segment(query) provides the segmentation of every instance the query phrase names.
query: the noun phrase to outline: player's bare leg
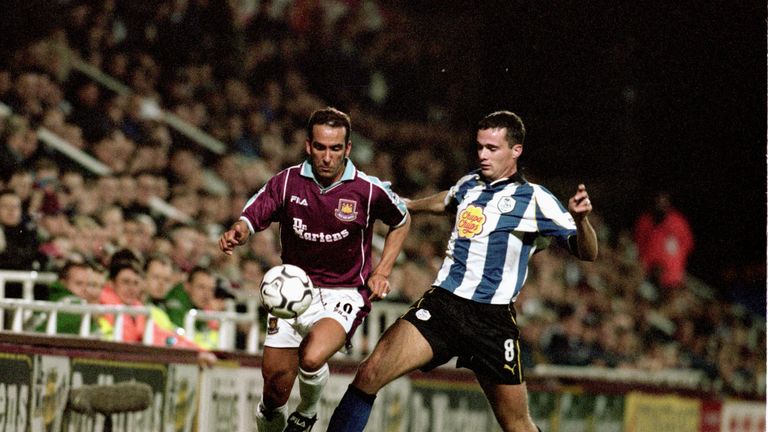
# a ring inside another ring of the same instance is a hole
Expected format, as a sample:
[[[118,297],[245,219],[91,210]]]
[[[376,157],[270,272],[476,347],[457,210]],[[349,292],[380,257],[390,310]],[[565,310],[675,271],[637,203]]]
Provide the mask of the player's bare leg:
[[[490,379],[479,376],[476,377],[486,395],[495,414],[497,420],[505,432],[537,432],[538,429],[533,422],[528,409],[528,400],[526,384],[504,385],[494,384]]]
[[[301,400],[295,411],[288,418],[286,431],[303,431],[310,430],[317,418],[317,405],[329,376],[328,360],[343,347],[346,340],[346,334],[344,329],[336,320],[329,318],[324,318],[315,323],[310,331],[303,339],[299,349],[299,385]]]
[[[409,322],[401,319],[396,321],[384,334],[369,357],[360,364],[354,380],[353,385],[364,392],[370,394],[375,394],[385,385],[401,376],[418,368],[429,362],[432,358],[432,349],[427,341],[416,328]]]
[[[396,321],[384,334],[369,357],[361,363],[354,379],[335,411],[330,421],[328,431],[339,432],[352,432],[363,431],[371,411],[375,394],[384,386],[395,379],[424,365],[432,359],[433,355],[430,345],[417,329],[411,323],[401,319]]]
[[[315,323],[308,334],[303,339],[299,351],[300,367],[306,371],[317,371],[337,352],[344,346],[347,337],[344,328],[335,320],[331,318],[323,318]]]
[[[262,373],[264,380],[264,388],[256,419],[259,432],[281,432],[285,426],[287,413],[287,402],[296,377],[298,365],[298,348],[282,348],[264,347]]]

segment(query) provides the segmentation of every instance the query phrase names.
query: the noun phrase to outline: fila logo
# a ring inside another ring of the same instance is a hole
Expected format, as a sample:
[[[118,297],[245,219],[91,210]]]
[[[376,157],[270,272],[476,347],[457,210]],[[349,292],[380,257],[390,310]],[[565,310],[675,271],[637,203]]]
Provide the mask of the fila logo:
[[[291,203],[296,203],[302,206],[308,206],[306,199],[298,197],[294,195],[291,195],[290,200]]]

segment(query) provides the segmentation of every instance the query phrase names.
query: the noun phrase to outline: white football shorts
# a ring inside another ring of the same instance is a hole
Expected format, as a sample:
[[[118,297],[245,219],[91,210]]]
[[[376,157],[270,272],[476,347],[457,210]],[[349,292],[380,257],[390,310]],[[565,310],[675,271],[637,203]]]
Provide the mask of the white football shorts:
[[[329,289],[315,288],[312,302],[308,309],[297,318],[285,319],[279,318],[269,313],[267,321],[267,334],[263,345],[276,348],[298,348],[303,338],[315,323],[324,318],[331,318],[341,324],[349,338],[351,334],[367,315],[370,310],[370,305],[359,292],[357,288],[337,288]]]

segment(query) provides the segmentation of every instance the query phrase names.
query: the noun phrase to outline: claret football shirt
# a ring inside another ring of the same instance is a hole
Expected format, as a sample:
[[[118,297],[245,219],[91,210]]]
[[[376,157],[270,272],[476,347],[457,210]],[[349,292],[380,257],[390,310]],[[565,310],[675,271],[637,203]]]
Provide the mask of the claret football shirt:
[[[309,162],[288,168],[275,175],[246,203],[241,216],[252,232],[264,230],[273,222],[279,222],[283,263],[295,265],[305,270],[315,286],[326,288],[352,288],[364,285],[372,269],[371,260],[371,245],[374,223],[377,219],[390,226],[396,227],[405,223],[407,215],[405,203],[390,189],[389,184],[359,171],[348,158],[342,179],[325,188],[316,181]]]

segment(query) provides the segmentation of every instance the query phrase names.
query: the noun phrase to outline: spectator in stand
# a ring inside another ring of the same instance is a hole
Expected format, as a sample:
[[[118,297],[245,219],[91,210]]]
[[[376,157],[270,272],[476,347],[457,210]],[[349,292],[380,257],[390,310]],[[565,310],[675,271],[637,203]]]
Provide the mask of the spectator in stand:
[[[149,257],[145,264],[144,294],[146,306],[150,307],[150,315],[153,321],[153,344],[160,346],[172,346],[178,348],[189,348],[198,350],[200,354],[199,361],[204,364],[215,362],[216,358],[213,354],[207,352],[207,346],[187,338],[181,328],[171,321],[167,313],[163,308],[163,300],[172,286],[175,274],[170,258],[162,254],[156,254]]]
[[[119,181],[116,177],[110,176],[99,177],[96,183],[96,195],[94,198],[98,203],[100,208],[104,208],[113,205],[118,205],[118,200],[120,195],[119,190]]]
[[[166,295],[163,303],[164,309],[168,312],[169,316],[174,323],[179,326],[184,326],[184,317],[188,311],[196,307],[201,309],[205,309],[212,298],[215,290],[215,279],[208,270],[202,267],[195,267],[189,271],[185,280],[174,285]]]
[[[212,310],[215,304],[215,298],[216,280],[211,271],[206,268],[198,266],[190,270],[185,281],[174,286],[167,294],[162,304],[162,308],[166,311],[170,319],[176,326],[184,328],[184,318],[191,309],[206,310]],[[209,349],[218,346],[218,325],[212,323],[199,323],[196,327],[194,342],[201,346]]]
[[[150,202],[152,198],[158,196],[158,187],[159,179],[154,173],[147,171],[138,171],[133,174],[136,179],[136,184],[137,188],[136,193],[136,198],[130,207],[125,209],[127,214],[136,214],[140,213],[147,214],[151,214],[151,209]]]
[[[39,72],[32,70],[25,70],[17,75],[13,85],[13,90],[9,93],[4,101],[14,112],[31,120],[41,120],[44,113],[44,107],[41,100],[41,86],[42,76]]]
[[[161,306],[166,296],[173,286],[175,276],[172,262],[168,256],[160,254],[153,254],[147,260],[145,266],[145,289],[147,296],[147,302],[156,305]]]
[[[122,173],[127,171],[130,167],[130,161],[137,147],[135,143],[123,133],[118,130],[113,130],[93,145],[92,150],[93,155],[116,173]],[[118,190],[114,200],[119,199],[121,195]],[[119,179],[115,181],[119,184]]]
[[[4,189],[0,193],[0,269],[11,270],[33,270],[40,266],[40,259],[38,248],[37,228],[30,220],[23,215],[21,198],[12,190]],[[14,289],[6,290],[6,296],[18,298],[21,294]]]
[[[114,205],[109,205],[111,206],[102,207],[97,216],[98,221],[104,228],[107,242],[109,246],[114,249],[122,240],[125,221],[124,212],[121,207]]]
[[[137,214],[124,221],[123,226],[123,247],[133,250],[145,256],[152,252],[152,240],[157,232],[157,228],[153,219],[145,214]]]
[[[81,172],[74,170],[67,170],[62,173],[60,177],[59,200],[61,208],[67,215],[71,216],[75,214],[77,203],[80,197],[84,192],[84,177]]]
[[[120,195],[118,198],[118,205],[123,208],[126,209],[133,207],[135,203],[137,195],[137,180],[132,174],[124,173],[118,178],[119,182],[119,187]]]
[[[5,180],[9,179],[6,176],[20,168],[31,166],[35,154],[38,150],[38,141],[34,130],[30,127],[29,120],[24,117],[13,115],[4,120],[4,124],[0,130],[0,175]]]
[[[49,215],[58,214],[61,208],[59,197],[60,188],[59,185],[59,179],[60,173],[57,165],[50,159],[45,158],[37,160],[35,166],[33,190],[28,211],[32,214],[44,214]]]
[[[225,193],[216,193],[202,192],[199,197],[201,202],[199,216],[197,220],[204,228],[207,233],[212,237],[217,237],[224,232],[227,225],[229,214],[229,206],[230,196]]]
[[[68,121],[80,127],[84,138],[90,142],[96,142],[109,133],[111,128],[111,123],[107,114],[101,105],[100,101],[101,97],[101,87],[96,83],[90,79],[83,76],[80,76],[73,79],[77,81],[72,90],[72,94],[68,98],[72,103],[74,108],[71,115],[69,116]]]
[[[171,155],[169,163],[169,169],[167,176],[172,187],[181,186],[197,191],[204,188],[202,172],[203,172],[202,160],[196,153],[191,150],[185,149],[180,149]]]
[[[143,300],[141,259],[129,250],[123,249],[113,255],[110,263],[108,280],[101,293],[98,303],[110,305],[143,306]],[[124,342],[142,342],[146,323],[146,317],[142,315],[131,316],[126,314],[124,318],[122,333]],[[106,339],[112,339],[114,332],[115,316],[111,314],[100,316],[98,321],[102,336]]]
[[[24,212],[28,214],[34,189],[34,174],[26,168],[17,167],[10,175],[7,185],[8,188],[13,190],[18,195],[22,202],[22,207]]]
[[[58,280],[49,286],[49,292],[48,301],[69,304],[98,303],[103,285],[103,275],[88,263],[68,261],[59,273]],[[59,313],[57,317],[57,334],[79,334],[82,319],[80,314],[64,313]],[[47,319],[47,314],[38,314],[37,325],[37,331],[45,331],[45,322],[40,321]],[[91,331],[96,329],[97,324],[93,323]]]
[[[560,313],[558,321],[560,325],[554,328],[554,333],[549,337],[549,342],[545,347],[545,353],[552,363],[556,364],[576,366],[587,366],[592,360],[591,354],[593,354],[582,338],[584,331],[584,324],[580,315],[573,306],[566,306]]]
[[[662,290],[677,288],[683,285],[686,272],[687,261],[694,245],[694,237],[686,217],[672,205],[669,193],[662,191],[655,195],[653,208],[643,213],[635,223],[634,238],[638,248],[639,258],[648,278],[652,281],[657,283]]]

